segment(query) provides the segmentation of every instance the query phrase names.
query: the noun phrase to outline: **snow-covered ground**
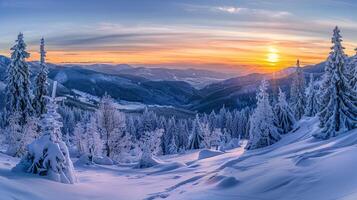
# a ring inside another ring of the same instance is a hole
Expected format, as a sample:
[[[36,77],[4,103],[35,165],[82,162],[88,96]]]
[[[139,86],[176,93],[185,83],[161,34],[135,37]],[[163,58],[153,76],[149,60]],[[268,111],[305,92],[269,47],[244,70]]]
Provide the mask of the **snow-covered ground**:
[[[188,199],[192,200],[201,199],[241,199],[246,200],[295,199],[321,199],[325,200],[334,199],[357,199],[357,129],[326,141],[322,141],[312,138],[311,134],[318,130],[317,118],[305,118],[299,122],[299,127],[296,131],[285,136],[282,140],[267,148],[249,151],[244,151],[244,147],[231,150],[223,154],[206,150],[200,151],[192,151],[185,154],[159,157],[164,162],[157,166],[145,169],[136,169],[131,165],[105,166],[87,166],[75,165],[79,182],[74,185],[63,184],[44,179],[33,175],[13,173],[9,170],[19,161],[0,153],[0,199],[4,200],[11,199],[62,200],[101,199],[105,200],[120,199]]]

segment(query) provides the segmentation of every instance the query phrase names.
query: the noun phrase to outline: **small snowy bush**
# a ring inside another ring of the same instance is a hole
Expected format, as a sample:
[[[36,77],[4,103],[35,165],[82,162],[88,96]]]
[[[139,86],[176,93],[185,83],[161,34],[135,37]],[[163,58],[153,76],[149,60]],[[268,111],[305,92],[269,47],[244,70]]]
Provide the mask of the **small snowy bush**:
[[[95,157],[93,158],[93,162],[100,165],[112,165],[114,164],[113,160],[106,156],[102,156],[104,157]]]

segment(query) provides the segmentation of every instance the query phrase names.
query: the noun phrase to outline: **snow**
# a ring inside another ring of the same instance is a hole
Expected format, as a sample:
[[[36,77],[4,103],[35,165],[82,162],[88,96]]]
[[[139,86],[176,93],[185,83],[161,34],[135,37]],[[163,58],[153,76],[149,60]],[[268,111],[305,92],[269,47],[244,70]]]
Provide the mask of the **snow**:
[[[224,152],[211,150],[205,149],[203,151],[202,149],[199,153],[198,158],[199,160],[208,158],[213,157],[219,155],[220,155]]]
[[[112,161],[109,157],[103,156],[101,157],[94,157],[94,159],[93,159],[95,163],[102,165],[112,165],[114,164],[113,159]]]
[[[19,199],[23,200],[36,199],[40,200],[47,199],[59,200],[110,199],[188,199],[193,200],[206,199],[218,199],[222,200],[235,199],[245,200],[258,199],[305,199],[357,199],[357,174],[355,170],[357,166],[357,129],[327,140],[318,140],[310,135],[320,131],[317,118],[304,118],[298,122],[297,127],[294,131],[282,136],[282,139],[270,146],[254,150],[245,151],[244,146],[210,157],[203,159],[197,159],[204,154],[210,154],[215,151],[205,150],[192,150],[182,154],[159,156],[160,163],[151,168],[139,169],[135,168],[135,164],[105,165],[94,164],[90,165],[76,166],[76,175],[79,181],[73,185],[63,184],[40,178],[39,176],[28,174],[11,172],[11,169],[19,160],[0,153],[0,189],[1,199]]]
[[[174,106],[166,105],[146,104],[139,102],[120,100],[116,100],[115,103],[116,108],[122,111],[138,111],[143,110],[148,107],[151,108],[169,108],[173,109],[175,108]],[[81,102],[90,104],[94,105],[94,104],[99,102],[100,101],[100,97],[84,92],[74,89],[70,90],[77,95],[76,98]],[[65,96],[74,98],[74,96],[72,95],[67,95]],[[0,91],[1,89],[1,81],[0,83]]]

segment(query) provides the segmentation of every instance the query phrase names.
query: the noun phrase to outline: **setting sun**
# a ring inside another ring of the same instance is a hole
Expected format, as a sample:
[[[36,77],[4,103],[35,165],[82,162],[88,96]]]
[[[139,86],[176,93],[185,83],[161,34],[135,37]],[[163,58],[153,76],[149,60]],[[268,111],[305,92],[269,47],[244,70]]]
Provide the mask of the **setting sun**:
[[[278,61],[279,63],[279,59],[280,57],[278,53],[279,52],[276,48],[272,47],[269,47],[267,57],[266,59],[270,64],[275,65]]]

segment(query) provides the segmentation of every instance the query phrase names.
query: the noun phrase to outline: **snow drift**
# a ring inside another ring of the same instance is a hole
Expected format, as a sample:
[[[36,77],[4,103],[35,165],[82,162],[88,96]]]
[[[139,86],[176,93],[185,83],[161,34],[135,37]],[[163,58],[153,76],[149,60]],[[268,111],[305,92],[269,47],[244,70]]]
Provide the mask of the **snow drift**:
[[[141,169],[123,165],[99,165],[83,166],[76,169],[76,175],[80,181],[74,185],[68,185],[37,178],[35,175],[14,173],[9,170],[18,160],[1,154],[0,155],[0,192],[3,200],[12,199],[50,199],[59,200],[64,198],[69,199],[104,199],[188,199],[192,200],[211,199],[220,199],[224,200],[237,199],[243,200],[264,199],[314,200],[319,199],[357,199],[357,174],[355,170],[357,166],[357,130],[350,131],[337,137],[326,140],[317,140],[310,135],[320,131],[317,118],[304,118],[297,123],[297,129],[283,136],[281,140],[271,146],[260,149],[245,151],[243,146],[209,158],[198,160],[200,151],[194,150],[183,154],[160,156],[161,163],[152,167]],[[64,194],[59,197],[58,193]]]

